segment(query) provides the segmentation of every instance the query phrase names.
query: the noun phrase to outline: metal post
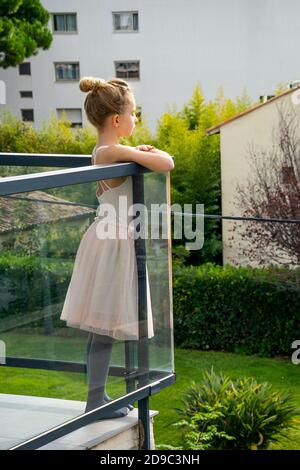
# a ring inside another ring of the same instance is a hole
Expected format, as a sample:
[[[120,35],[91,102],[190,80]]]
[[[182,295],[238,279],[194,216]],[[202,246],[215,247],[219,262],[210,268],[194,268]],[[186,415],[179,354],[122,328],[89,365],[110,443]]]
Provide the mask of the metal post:
[[[125,376],[126,388],[126,392],[129,393],[135,390],[136,388],[136,372],[135,368],[136,360],[136,341],[132,341],[128,340],[130,341],[125,341]]]
[[[139,449],[144,450],[151,450],[150,441],[150,423],[149,402],[149,398],[148,396],[138,401],[138,416],[139,430],[140,440]]]
[[[146,272],[146,257],[145,238],[142,236],[135,239],[135,249],[137,262],[138,280],[138,300],[139,322],[138,360],[138,386],[143,387],[149,383],[149,355],[147,305]],[[150,428],[149,401],[148,397],[138,401],[139,430],[140,434],[140,449],[150,449]],[[133,177],[133,203],[144,204],[144,175]],[[144,217],[142,210],[139,215],[140,223],[139,232],[143,234],[145,226]]]

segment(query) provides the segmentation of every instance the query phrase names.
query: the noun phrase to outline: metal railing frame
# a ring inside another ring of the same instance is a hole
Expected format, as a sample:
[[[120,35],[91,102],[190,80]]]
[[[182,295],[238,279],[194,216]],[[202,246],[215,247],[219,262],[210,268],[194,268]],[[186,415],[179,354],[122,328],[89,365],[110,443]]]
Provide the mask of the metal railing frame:
[[[142,442],[140,448],[150,450],[150,430],[149,397],[176,382],[175,372],[162,373],[161,371],[149,370],[149,362],[148,337],[146,317],[146,298],[145,241],[137,238],[135,242],[138,269],[139,299],[139,335],[140,339],[138,343],[138,367],[137,371],[133,369],[134,360],[133,349],[130,341],[125,341],[125,375],[127,394],[122,397],[82,415],[76,417],[64,423],[13,446],[8,450],[23,450],[36,449],[47,444],[100,418],[108,411],[112,411],[138,400],[138,418],[143,430]],[[133,203],[144,203],[144,174],[152,171],[136,163],[120,163],[92,165],[90,155],[78,155],[6,153],[0,153],[0,165],[40,167],[68,167],[65,169],[5,177],[0,179],[0,197],[31,191],[94,182],[100,179],[115,178],[125,176],[133,176]],[[8,357],[2,366],[39,368],[49,370],[60,370],[76,372],[86,372],[86,364],[69,361],[63,361]],[[118,367],[110,367],[111,375],[122,375],[124,368]],[[139,382],[138,390],[135,389],[135,382],[138,378]]]

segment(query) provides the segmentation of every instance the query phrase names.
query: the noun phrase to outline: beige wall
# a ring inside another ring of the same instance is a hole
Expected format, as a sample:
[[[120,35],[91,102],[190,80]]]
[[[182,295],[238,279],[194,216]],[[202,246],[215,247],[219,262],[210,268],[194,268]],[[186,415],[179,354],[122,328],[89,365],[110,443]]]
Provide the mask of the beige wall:
[[[299,118],[300,114],[300,104],[296,104],[295,96],[296,91],[300,97],[300,92],[295,90],[294,92],[281,97],[221,127],[221,168],[222,190],[222,215],[231,215],[240,216],[242,213],[242,208],[236,194],[235,190],[237,180],[241,184],[245,182],[251,171],[247,154],[247,147],[249,143],[253,143],[256,148],[270,149],[273,142],[272,131],[274,126],[277,127],[278,121],[278,107],[283,107],[287,110],[291,105]],[[233,224],[231,221],[223,220],[223,263],[243,265],[250,264],[254,266],[259,264],[254,261],[250,261],[247,256],[242,256],[238,254],[237,245],[246,246],[248,242],[245,238],[232,233]],[[245,224],[250,228],[249,223],[245,222],[237,222]],[[234,240],[230,242],[230,238],[234,235]],[[235,202],[239,204],[239,209],[234,204]],[[259,260],[259,252],[256,259]]]

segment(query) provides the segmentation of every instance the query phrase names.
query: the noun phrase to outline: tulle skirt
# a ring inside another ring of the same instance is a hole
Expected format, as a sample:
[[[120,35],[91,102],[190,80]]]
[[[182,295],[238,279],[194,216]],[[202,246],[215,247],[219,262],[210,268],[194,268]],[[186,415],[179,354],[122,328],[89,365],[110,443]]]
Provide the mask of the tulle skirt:
[[[98,236],[102,231],[104,222],[96,217],[94,221],[89,227],[82,238],[76,254],[72,275],[65,299],[60,319],[66,321],[68,326],[108,336],[120,340],[139,340],[138,303],[138,277],[134,241],[131,229],[118,223],[117,237],[112,239]],[[147,308],[147,318],[148,338],[154,337],[150,289],[147,268],[146,264]],[[122,238],[118,236],[122,228],[128,238]]]

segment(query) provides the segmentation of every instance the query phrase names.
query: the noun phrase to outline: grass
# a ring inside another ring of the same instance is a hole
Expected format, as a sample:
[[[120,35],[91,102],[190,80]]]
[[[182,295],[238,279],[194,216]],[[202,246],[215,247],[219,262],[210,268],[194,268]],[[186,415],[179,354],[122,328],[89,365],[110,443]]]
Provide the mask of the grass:
[[[181,398],[192,381],[198,382],[202,380],[202,373],[214,366],[215,372],[222,372],[232,378],[243,376],[251,376],[260,382],[268,381],[276,390],[291,393],[300,409],[300,366],[292,364],[289,358],[266,358],[219,352],[207,352],[176,348],[175,353],[175,363],[176,383],[150,398],[150,408],[160,412],[154,419],[154,435],[156,445],[167,444],[176,447],[181,445],[181,431],[170,425],[178,420],[175,408],[181,406]],[[0,367],[0,373],[1,393],[6,393],[39,396],[85,401],[87,393],[87,380],[85,374],[21,368]],[[45,339],[37,336],[28,335],[12,336],[2,334],[1,339],[7,342],[7,356],[17,355],[29,357],[45,357],[45,351],[47,356],[54,358],[53,351],[60,358],[79,361],[84,361],[83,346],[85,338],[73,338],[71,343],[64,338],[55,338],[55,347],[52,345],[45,347]],[[290,432],[287,438],[281,439],[280,444],[272,445],[272,449],[300,449],[300,424],[299,429]],[[110,377],[107,386],[107,393],[113,397],[121,397],[125,392],[124,380],[120,377]],[[117,347],[113,351],[113,359],[121,358]]]

